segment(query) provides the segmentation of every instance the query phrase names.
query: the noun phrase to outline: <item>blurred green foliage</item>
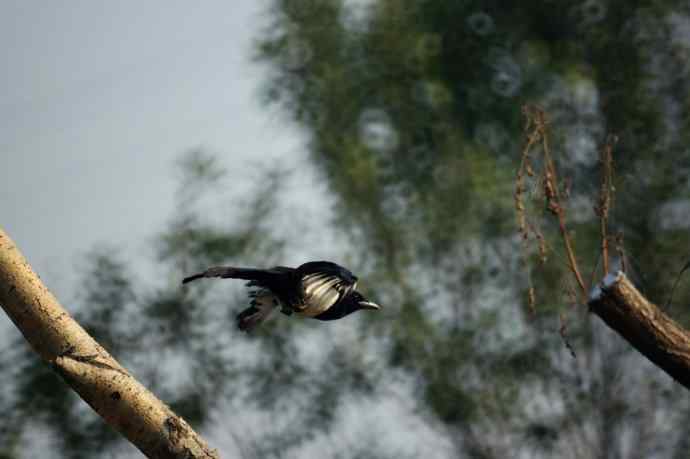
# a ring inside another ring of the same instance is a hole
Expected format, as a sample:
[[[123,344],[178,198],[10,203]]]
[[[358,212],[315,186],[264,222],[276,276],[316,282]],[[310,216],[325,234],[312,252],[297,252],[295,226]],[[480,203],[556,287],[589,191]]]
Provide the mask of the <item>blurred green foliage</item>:
[[[310,156],[340,203],[338,228],[351,233],[380,295],[389,308],[384,319],[367,328],[389,344],[388,363],[415,373],[421,401],[445,424],[457,427],[457,452],[484,457],[518,457],[518,452],[537,453],[561,448],[559,457],[619,457],[631,446],[620,437],[630,433],[634,451],[660,450],[669,455],[679,446],[644,433],[657,415],[683,419],[671,400],[681,392],[647,363],[640,372],[641,359],[613,334],[590,323],[583,310],[571,310],[567,294],[571,284],[555,222],[538,215],[550,249],[546,266],[521,267],[513,203],[515,173],[525,139],[521,109],[526,103],[544,107],[563,184],[569,191],[568,207],[577,253],[588,280],[599,264],[599,232],[594,211],[600,182],[598,152],[610,132],[620,138],[615,149],[615,200],[610,233],[624,235],[627,264],[647,296],[663,304],[678,269],[684,265],[690,233],[664,206],[690,199],[687,101],[678,95],[688,93],[690,38],[687,33],[688,6],[682,2],[522,1],[497,2],[416,0],[364,2],[356,12],[349,1],[275,0],[270,13],[271,22],[259,47],[258,59],[270,64],[273,74],[265,89],[266,101],[282,106],[287,115],[310,133]],[[526,270],[531,269],[538,296],[536,318],[525,315]],[[675,298],[672,315],[689,324],[687,282]],[[568,339],[573,342],[579,359],[572,362],[558,334],[560,312],[566,313]],[[641,397],[654,403],[643,421],[631,420]],[[538,182],[529,192],[537,210],[545,204]],[[590,446],[570,453],[562,451],[585,434]],[[555,428],[544,429],[542,416],[551,416]],[[537,403],[569,409],[534,409]],[[677,438],[687,427],[674,423]],[[613,389],[626,380],[626,392]],[[468,425],[492,434],[478,435]]]
[[[180,276],[219,263],[268,266],[279,263],[289,241],[272,228],[282,175],[269,173],[234,226],[213,220],[199,210],[204,197],[225,186],[219,161],[197,150],[180,160],[179,209],[157,242],[160,283],[141,286],[114,249],[94,252],[85,271],[79,320],[148,385],[195,425],[207,426],[220,420],[228,403],[270,414],[272,421],[250,437],[227,428],[244,457],[293,457],[305,443],[344,435],[336,414],[353,396],[377,402],[402,380],[411,381],[406,399],[451,446],[451,454],[438,445],[438,454],[481,458],[530,457],[686,457],[689,411],[684,392],[609,330],[568,302],[569,276],[553,221],[541,222],[551,249],[547,265],[522,266],[514,212],[514,177],[524,142],[522,104],[537,103],[546,111],[560,175],[570,184],[568,208],[577,253],[588,277],[598,265],[598,229],[593,209],[599,184],[597,152],[610,132],[620,137],[614,153],[616,198],[611,231],[623,233],[630,274],[649,298],[663,304],[676,272],[686,263],[690,236],[682,205],[690,198],[690,151],[687,147],[690,45],[688,4],[676,1],[494,1],[382,0],[356,3],[337,0],[273,0],[267,12],[268,25],[258,38],[256,59],[269,65],[264,101],[282,106],[286,115],[309,135],[309,158],[337,202],[336,220],[311,229],[346,233],[350,243],[341,250],[353,259],[364,289],[385,307],[380,315],[364,315],[329,328],[313,322],[282,320],[270,322],[256,337],[247,338],[234,331],[231,316],[246,301],[237,285],[178,287]],[[3,411],[12,415],[0,424],[0,445],[8,454],[21,455],[20,437],[38,421],[55,430],[64,457],[93,457],[117,438],[95,420],[87,422],[74,396],[23,347],[17,347],[22,369],[1,375],[16,390],[0,396]],[[328,452],[337,457],[401,457],[400,450],[383,443],[353,441],[350,449]],[[670,314],[689,325],[690,290],[686,281],[677,289]],[[528,268],[538,292],[536,313],[529,314],[526,302]],[[559,333],[561,312],[567,319],[567,336],[578,356],[573,360]],[[543,211],[543,197],[537,185],[528,191],[536,209]]]

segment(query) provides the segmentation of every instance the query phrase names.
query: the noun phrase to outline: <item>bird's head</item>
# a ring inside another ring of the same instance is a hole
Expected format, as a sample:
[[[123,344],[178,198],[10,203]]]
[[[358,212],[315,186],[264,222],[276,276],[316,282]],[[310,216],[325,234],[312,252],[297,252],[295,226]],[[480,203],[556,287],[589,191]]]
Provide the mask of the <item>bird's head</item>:
[[[357,291],[353,291],[350,295],[350,301],[353,306],[355,310],[380,310],[381,308],[379,305],[367,299],[361,294]]]
[[[329,321],[339,319],[359,310],[379,310],[380,306],[375,303],[368,300],[356,290],[351,290],[342,300],[315,317],[316,319]]]

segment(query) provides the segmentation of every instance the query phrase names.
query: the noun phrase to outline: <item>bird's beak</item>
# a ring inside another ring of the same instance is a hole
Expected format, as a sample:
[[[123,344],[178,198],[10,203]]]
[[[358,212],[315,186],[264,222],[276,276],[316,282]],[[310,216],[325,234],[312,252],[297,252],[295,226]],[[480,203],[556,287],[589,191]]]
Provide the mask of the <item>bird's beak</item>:
[[[363,309],[380,310],[381,308],[378,304],[368,301],[360,301],[359,304],[360,308]]]

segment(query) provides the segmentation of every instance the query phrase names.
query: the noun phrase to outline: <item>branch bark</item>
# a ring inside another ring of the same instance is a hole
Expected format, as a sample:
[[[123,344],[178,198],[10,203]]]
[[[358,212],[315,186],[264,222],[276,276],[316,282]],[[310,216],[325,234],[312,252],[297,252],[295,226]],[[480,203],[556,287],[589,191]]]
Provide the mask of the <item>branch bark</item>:
[[[649,301],[637,290],[624,273],[619,272],[615,275],[608,275],[600,285],[594,289],[589,304],[590,310],[597,315],[611,328],[617,332],[641,353],[685,387],[690,389],[690,331],[686,330],[670,318],[658,307]]]
[[[134,378],[72,318],[40,280],[8,235],[0,227],[0,305],[19,329],[32,347],[104,420],[123,435],[149,458],[219,459],[217,451],[210,449],[205,442],[187,423]]]

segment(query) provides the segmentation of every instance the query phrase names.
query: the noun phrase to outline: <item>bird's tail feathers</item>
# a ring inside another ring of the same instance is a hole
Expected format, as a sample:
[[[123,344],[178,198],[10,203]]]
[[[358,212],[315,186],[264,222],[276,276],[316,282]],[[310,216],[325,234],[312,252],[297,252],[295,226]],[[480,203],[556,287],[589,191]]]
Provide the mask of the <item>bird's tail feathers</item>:
[[[220,266],[210,268],[203,272],[192,275],[184,278],[182,282],[183,284],[204,278],[231,278],[262,282],[271,277],[273,274],[270,270],[249,268],[227,267]]]
[[[238,328],[243,331],[250,332],[260,324],[266,320],[279,305],[279,303],[275,296],[267,289],[263,289],[251,293],[250,296],[252,297],[251,306],[238,314],[236,318]]]
[[[184,284],[185,284],[192,281],[200,279],[204,277],[205,277],[204,273],[201,273],[186,277],[185,277],[182,282]]]

